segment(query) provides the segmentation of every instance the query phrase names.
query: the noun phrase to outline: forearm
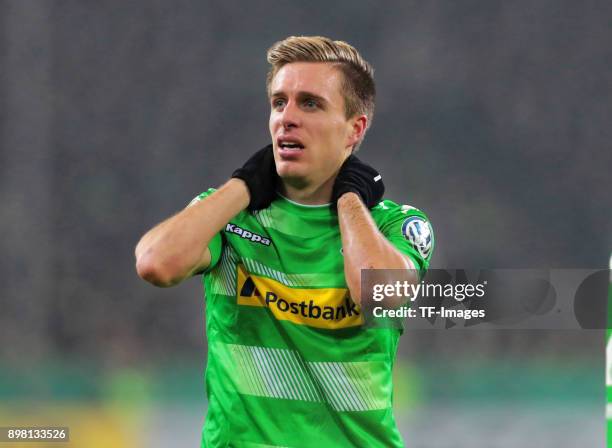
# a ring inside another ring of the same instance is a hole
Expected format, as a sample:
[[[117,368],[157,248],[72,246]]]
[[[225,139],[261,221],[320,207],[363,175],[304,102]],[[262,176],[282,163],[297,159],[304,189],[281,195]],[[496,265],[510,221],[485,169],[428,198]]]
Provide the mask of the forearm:
[[[142,278],[158,286],[171,286],[192,275],[206,260],[207,247],[212,239],[231,219],[249,204],[249,194],[244,182],[238,179],[231,179],[214,193],[159,224],[142,237],[135,250],[137,272]]]
[[[378,229],[369,211],[355,193],[346,193],[338,201],[338,215],[343,247],[345,277],[352,297],[354,301],[361,303],[361,269],[415,269],[409,259],[398,251],[382,234]]]

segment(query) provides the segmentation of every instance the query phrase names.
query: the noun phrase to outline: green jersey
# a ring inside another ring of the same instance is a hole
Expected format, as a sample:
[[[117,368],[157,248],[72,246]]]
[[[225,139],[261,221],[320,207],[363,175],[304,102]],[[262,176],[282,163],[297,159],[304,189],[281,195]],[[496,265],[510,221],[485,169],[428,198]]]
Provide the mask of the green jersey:
[[[208,409],[202,436],[202,447],[396,447],[404,446],[392,412],[392,372],[400,331],[396,328],[366,328],[360,309],[351,299],[345,280],[341,239],[337,216],[328,206],[307,206],[279,197],[268,208],[252,214],[244,210],[231,220],[209,245],[212,261],[203,278],[206,295],[206,328],[208,343],[208,361],[205,375]],[[382,234],[400,251],[409,256],[422,274],[427,270],[433,246],[433,233],[425,215],[417,209],[385,200],[370,211]],[[201,199],[213,193],[212,189],[195,198]]]

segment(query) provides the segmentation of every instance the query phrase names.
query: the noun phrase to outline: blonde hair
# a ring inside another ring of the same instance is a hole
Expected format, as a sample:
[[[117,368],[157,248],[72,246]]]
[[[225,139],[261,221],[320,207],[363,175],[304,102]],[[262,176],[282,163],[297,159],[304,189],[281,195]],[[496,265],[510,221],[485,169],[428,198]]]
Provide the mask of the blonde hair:
[[[358,52],[354,47],[343,41],[334,41],[326,37],[316,36],[292,36],[274,44],[267,52],[267,61],[271,66],[267,76],[266,84],[268,95],[270,95],[270,85],[275,75],[284,65],[295,62],[321,62],[334,63],[343,74],[342,93],[345,100],[345,114],[347,119],[361,113],[368,117],[368,129],[373,119],[376,92],[373,75],[374,71],[372,67]]]

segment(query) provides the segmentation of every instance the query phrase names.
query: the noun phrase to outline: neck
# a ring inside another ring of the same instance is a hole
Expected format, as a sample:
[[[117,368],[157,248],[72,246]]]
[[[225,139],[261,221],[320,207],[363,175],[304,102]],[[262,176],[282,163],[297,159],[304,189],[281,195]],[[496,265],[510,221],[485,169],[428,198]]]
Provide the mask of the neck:
[[[281,194],[292,201],[305,205],[321,205],[330,203],[335,176],[318,185],[302,185],[293,183],[289,180],[283,179],[281,183]]]

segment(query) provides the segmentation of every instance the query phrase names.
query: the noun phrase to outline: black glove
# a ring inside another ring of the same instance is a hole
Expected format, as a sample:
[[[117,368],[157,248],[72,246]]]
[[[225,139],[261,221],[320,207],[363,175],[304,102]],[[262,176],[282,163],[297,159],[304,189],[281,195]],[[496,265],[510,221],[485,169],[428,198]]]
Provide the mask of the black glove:
[[[250,193],[250,202],[247,208],[249,211],[253,211],[267,208],[276,197],[276,193],[277,183],[279,178],[276,171],[272,143],[257,152],[247,160],[243,167],[238,169],[233,172],[232,177],[242,179],[246,184]]]
[[[337,201],[344,193],[353,192],[359,195],[366,206],[370,209],[377,205],[382,199],[385,189],[381,176],[375,169],[363,162],[354,155],[350,155],[343,164],[335,180],[332,192],[332,206],[337,207]]]

